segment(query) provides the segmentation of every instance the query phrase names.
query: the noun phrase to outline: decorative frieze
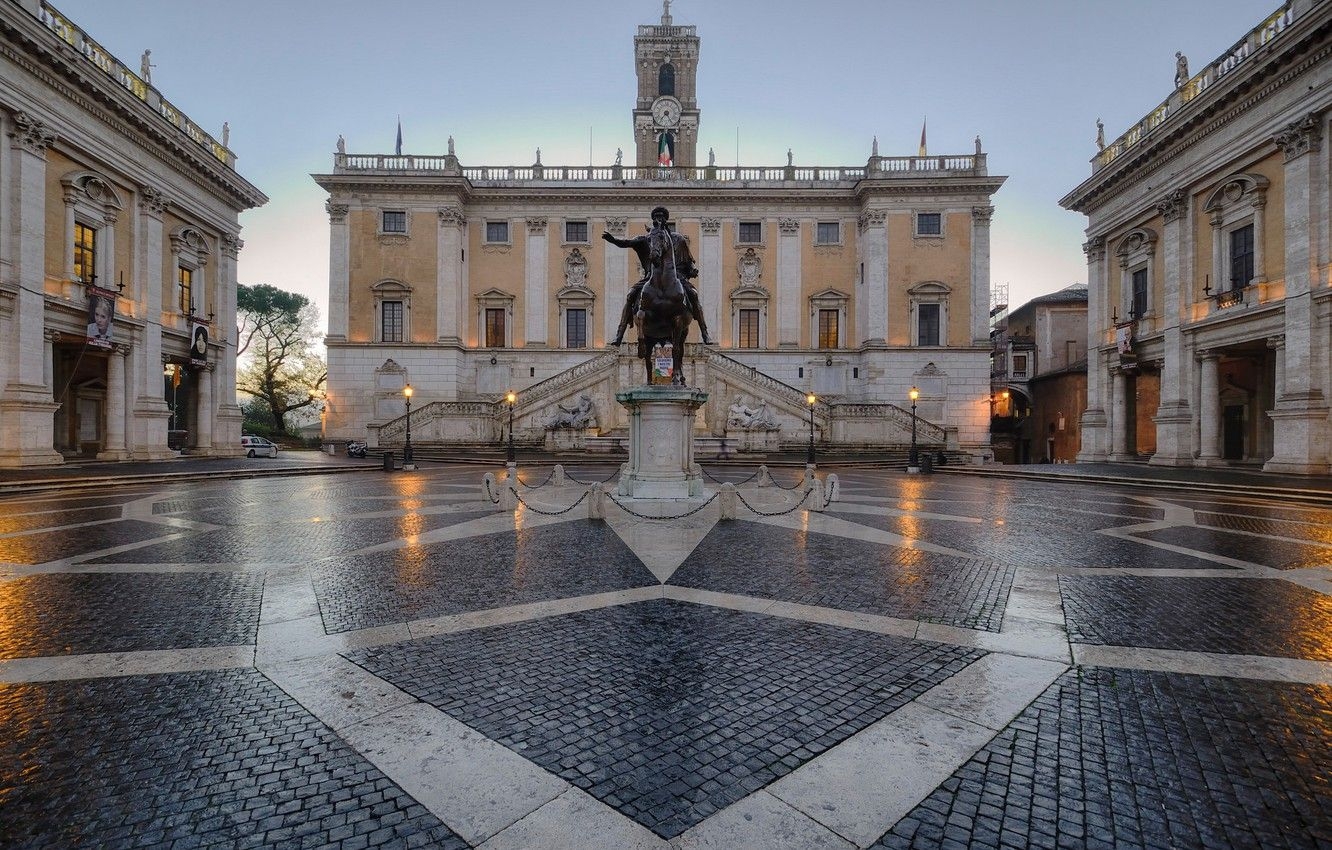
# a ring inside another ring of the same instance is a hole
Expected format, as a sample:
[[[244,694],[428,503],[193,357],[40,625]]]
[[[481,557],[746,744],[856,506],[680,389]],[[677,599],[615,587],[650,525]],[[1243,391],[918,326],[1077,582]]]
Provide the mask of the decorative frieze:
[[[1166,224],[1182,219],[1187,215],[1189,202],[1188,193],[1182,189],[1177,189],[1168,193],[1156,206]]]
[[[45,151],[56,141],[57,135],[46,127],[44,123],[25,112],[19,112],[14,115],[15,129],[8,134],[14,139],[17,146],[33,154],[44,155]]]
[[[1320,117],[1314,113],[1310,113],[1303,118],[1289,124],[1273,137],[1274,143],[1283,149],[1285,161],[1289,162],[1307,153],[1320,150],[1322,133]]]

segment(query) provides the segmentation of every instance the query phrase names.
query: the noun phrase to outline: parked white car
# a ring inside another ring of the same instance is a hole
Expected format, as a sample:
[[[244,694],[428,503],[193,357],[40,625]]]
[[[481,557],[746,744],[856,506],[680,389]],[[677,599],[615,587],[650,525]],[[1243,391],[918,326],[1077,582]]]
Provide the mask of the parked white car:
[[[278,451],[277,445],[262,437],[246,435],[241,437],[241,445],[246,452],[246,456],[250,458],[261,456],[276,458]]]

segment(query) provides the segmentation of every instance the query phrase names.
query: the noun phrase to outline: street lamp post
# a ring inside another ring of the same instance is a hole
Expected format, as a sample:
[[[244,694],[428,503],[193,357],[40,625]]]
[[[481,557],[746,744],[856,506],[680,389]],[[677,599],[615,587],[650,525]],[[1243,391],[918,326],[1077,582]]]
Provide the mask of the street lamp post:
[[[506,395],[506,400],[509,406],[509,413],[508,436],[506,458],[506,463],[511,466],[516,464],[513,427],[514,405],[516,401],[516,393],[510,390]]]
[[[807,466],[812,467],[816,464],[814,437],[814,410],[817,399],[814,393],[809,393],[806,399],[810,411],[809,430],[809,438],[807,456]]]
[[[410,421],[411,403],[412,396],[414,392],[413,388],[409,383],[404,386],[403,393],[405,398],[406,412],[406,430],[403,465],[404,470],[409,470],[414,469],[413,456],[413,452],[411,442],[411,425]]]
[[[908,462],[908,472],[913,473],[919,472],[917,441],[917,423],[916,418],[917,400],[919,396],[919,389],[914,386],[909,389],[909,397],[911,401],[911,439]]]

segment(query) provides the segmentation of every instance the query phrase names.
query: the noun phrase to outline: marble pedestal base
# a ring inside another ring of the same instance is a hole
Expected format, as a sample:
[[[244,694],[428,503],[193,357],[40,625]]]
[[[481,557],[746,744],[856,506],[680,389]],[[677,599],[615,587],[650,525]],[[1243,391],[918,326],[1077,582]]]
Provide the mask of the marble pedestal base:
[[[707,400],[709,394],[699,389],[659,385],[645,385],[617,393],[615,399],[629,411],[629,459],[619,479],[618,495],[638,499],[685,499],[703,495],[703,476],[693,459],[693,435],[696,412]]]

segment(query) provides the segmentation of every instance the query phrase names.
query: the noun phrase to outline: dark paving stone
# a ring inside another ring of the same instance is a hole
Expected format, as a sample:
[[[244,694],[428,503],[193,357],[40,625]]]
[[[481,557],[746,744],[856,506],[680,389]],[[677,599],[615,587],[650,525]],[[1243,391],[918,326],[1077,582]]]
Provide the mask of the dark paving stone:
[[[117,522],[88,526],[74,531],[56,530],[39,531],[14,537],[0,538],[0,560],[24,564],[40,564],[84,555],[104,549],[153,539],[179,533],[178,529],[137,520],[126,520]]]
[[[1332,752],[1332,687],[1082,667],[1065,674],[1003,731],[877,842],[876,848],[998,847],[1067,848],[1324,848],[1332,846],[1332,787],[1326,777]]]
[[[574,614],[350,653],[357,663],[563,778],[664,837],[674,837],[711,814],[766,785],[885,716],[981,656],[977,651],[747,613],[659,601]]]
[[[1218,529],[1189,526],[1179,526],[1141,533],[1135,536],[1211,553],[1280,569],[1295,569],[1332,564],[1332,549],[1293,542],[1259,538]]]
[[[1038,510],[1008,513],[993,521],[970,523],[908,516],[874,515],[836,511],[835,507],[828,512],[849,521],[966,552],[1005,564],[1050,567],[1083,567],[1201,569],[1226,569],[1225,565],[1200,558],[1176,553],[1121,538],[1098,534],[1098,530],[1136,524],[1123,518],[1068,513],[1046,506]],[[945,506],[924,509],[931,512],[948,513],[950,509]]]
[[[606,524],[575,521],[466,538],[441,544],[338,558],[315,565],[314,584],[327,631],[333,633],[456,613],[653,585],[658,581]]]
[[[244,510],[252,519],[238,522],[235,512],[228,517],[235,525],[219,530],[188,534],[184,537],[96,559],[88,563],[303,563],[449,526],[491,514],[483,510],[464,513],[416,514],[370,519],[349,517],[274,523],[263,505],[254,505]],[[205,521],[214,521],[205,514]]]
[[[255,671],[225,671],[0,687],[0,844],[7,848],[260,847],[349,848],[355,846],[466,848],[460,838],[267,679]]]
[[[1058,577],[1070,641],[1078,643],[1144,647],[1203,652],[1259,655],[1329,661],[1332,657],[1332,597],[1279,579],[1225,578],[1165,578],[1130,576]]]
[[[131,574],[59,573],[23,577],[0,584],[0,658],[28,657],[254,644],[256,638],[264,577],[253,574],[215,573],[166,574]]]
[[[1286,537],[1325,545],[1308,547],[1309,551],[1320,553],[1325,564],[1332,562],[1332,533],[1332,514],[1329,514],[1325,524],[1310,517],[1303,521],[1206,512],[1196,512],[1196,520],[1199,525],[1222,529],[1279,537]],[[1281,540],[1271,542],[1280,544]]]
[[[51,528],[81,523],[120,518],[122,510],[119,506],[91,507],[57,510],[45,507],[35,506],[27,509],[41,513],[19,513],[7,516],[0,516],[0,534]]]
[[[986,562],[746,522],[729,522],[716,525],[669,580],[671,584],[806,604],[995,631],[999,630],[1015,569]]]

